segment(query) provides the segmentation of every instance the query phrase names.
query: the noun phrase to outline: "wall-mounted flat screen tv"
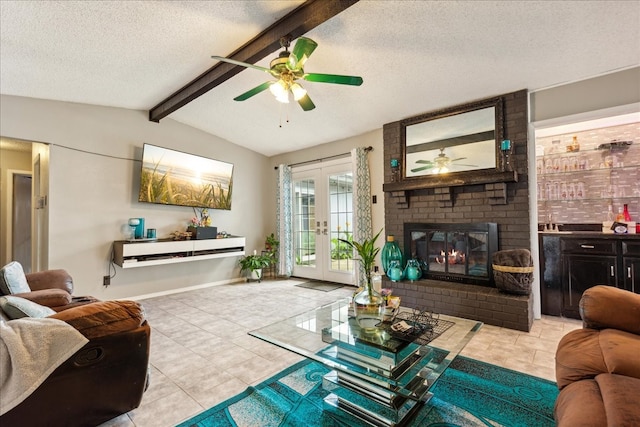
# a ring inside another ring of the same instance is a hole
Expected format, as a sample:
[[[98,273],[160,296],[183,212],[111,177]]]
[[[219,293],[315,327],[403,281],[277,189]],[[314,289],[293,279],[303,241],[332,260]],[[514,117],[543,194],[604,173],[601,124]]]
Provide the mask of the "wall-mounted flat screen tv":
[[[138,201],[143,202],[204,208],[230,210],[232,198],[232,180],[233,164],[156,146],[144,143],[143,150],[140,189]]]

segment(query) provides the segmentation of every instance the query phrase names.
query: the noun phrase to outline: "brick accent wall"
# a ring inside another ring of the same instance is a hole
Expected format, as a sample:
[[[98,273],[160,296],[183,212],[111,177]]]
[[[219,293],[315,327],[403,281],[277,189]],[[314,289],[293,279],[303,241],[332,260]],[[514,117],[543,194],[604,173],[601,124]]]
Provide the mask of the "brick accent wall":
[[[404,249],[404,222],[441,223],[459,223],[492,222],[498,223],[499,250],[530,248],[530,234],[527,151],[528,141],[528,102],[526,89],[516,92],[502,95],[504,112],[504,139],[511,139],[514,149],[512,163],[518,174],[518,182],[487,184],[433,188],[385,193],[385,227],[387,235],[394,235],[400,247]],[[503,295],[496,289],[428,280],[417,281],[413,283],[393,283],[385,280],[385,286],[393,288],[394,294],[402,297],[402,305],[412,307],[427,307],[438,300],[437,312],[480,320],[489,324],[528,331],[532,322],[532,297],[516,297]],[[399,159],[401,153],[400,140],[401,125],[400,121],[383,125],[384,151],[384,172],[385,182],[391,182],[393,172],[390,166],[391,159]],[[491,302],[471,310],[474,304],[480,306],[479,301],[490,297]],[[454,299],[460,302],[442,302],[443,297]],[[525,313],[512,313],[525,307]]]

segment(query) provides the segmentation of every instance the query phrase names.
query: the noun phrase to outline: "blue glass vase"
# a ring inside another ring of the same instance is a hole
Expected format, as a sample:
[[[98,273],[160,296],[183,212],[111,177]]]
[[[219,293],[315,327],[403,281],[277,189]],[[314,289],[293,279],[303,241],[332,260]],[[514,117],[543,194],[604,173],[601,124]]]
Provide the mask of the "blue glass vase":
[[[381,253],[381,261],[383,270],[388,277],[389,275],[389,269],[391,261],[398,261],[401,268],[403,264],[403,258],[402,253],[393,235],[387,236],[387,241],[383,247]]]
[[[387,273],[388,278],[392,281],[395,282],[401,281],[404,277],[404,272],[401,264],[400,261],[396,260],[392,260],[389,266]]]
[[[404,273],[405,278],[412,282],[421,278],[422,274],[421,268],[419,262],[415,259],[410,259],[407,263]]]

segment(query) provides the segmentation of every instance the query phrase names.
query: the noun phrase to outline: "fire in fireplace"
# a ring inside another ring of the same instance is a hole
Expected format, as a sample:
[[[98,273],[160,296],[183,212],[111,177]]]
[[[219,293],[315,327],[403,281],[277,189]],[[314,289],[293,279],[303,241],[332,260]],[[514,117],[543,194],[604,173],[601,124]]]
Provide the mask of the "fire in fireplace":
[[[491,265],[493,253],[498,250],[498,232],[496,223],[445,224],[425,223],[405,223],[404,230],[405,257],[418,259],[423,269],[423,278],[488,286],[493,286],[493,277]]]

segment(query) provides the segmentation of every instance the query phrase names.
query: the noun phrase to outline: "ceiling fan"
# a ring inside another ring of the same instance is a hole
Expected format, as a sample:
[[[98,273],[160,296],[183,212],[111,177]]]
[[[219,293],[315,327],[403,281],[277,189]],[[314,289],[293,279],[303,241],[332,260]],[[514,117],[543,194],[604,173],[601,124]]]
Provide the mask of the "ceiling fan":
[[[454,159],[450,159],[444,152],[445,147],[440,148],[440,152],[436,158],[432,161],[428,160],[416,160],[416,164],[425,164],[426,166],[411,169],[411,172],[420,172],[425,170],[434,169],[434,173],[444,173],[448,172],[448,166],[452,165],[452,162],[455,162],[466,159],[466,157],[462,157]],[[476,165],[467,165],[458,163],[452,166],[463,166],[476,167]]]
[[[317,46],[317,42],[305,37],[298,38],[292,51],[288,50],[291,41],[289,37],[282,37],[279,42],[284,49],[279,56],[271,61],[270,68],[263,67],[218,56],[212,56],[213,59],[262,71],[270,74],[278,80],[268,81],[238,96],[234,100],[243,101],[269,88],[279,102],[289,103],[289,93],[296,100],[305,112],[316,108],[305,90],[297,81],[301,79],[312,82],[330,83],[359,86],[363,83],[362,77],[329,74],[305,73],[303,67],[306,61]]]

